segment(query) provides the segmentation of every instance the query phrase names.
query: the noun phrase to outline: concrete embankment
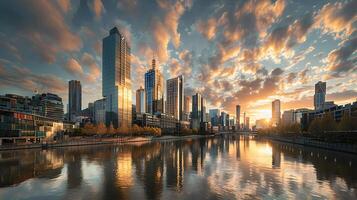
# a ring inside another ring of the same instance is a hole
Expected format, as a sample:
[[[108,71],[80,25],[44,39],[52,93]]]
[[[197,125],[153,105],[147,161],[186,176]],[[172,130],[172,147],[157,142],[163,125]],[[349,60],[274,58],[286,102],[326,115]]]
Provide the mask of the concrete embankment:
[[[265,136],[267,137],[262,137],[264,138],[276,141],[289,143],[301,145],[306,146],[321,148],[331,150],[356,154],[357,154],[357,145],[353,144],[341,143],[335,143],[320,141],[314,140],[309,138],[301,137],[292,138],[288,137],[272,136]]]
[[[77,146],[100,145],[114,144],[139,143],[145,143],[155,141],[171,141],[189,139],[193,139],[207,137],[214,137],[214,135],[189,135],[187,136],[168,136],[154,137],[150,136],[146,137],[129,137],[107,138],[88,138],[76,139],[67,141],[55,142],[42,143],[28,144],[20,144],[16,145],[0,146],[0,151],[15,150],[27,149],[36,148],[41,148],[45,149],[50,148],[56,148],[73,146]]]

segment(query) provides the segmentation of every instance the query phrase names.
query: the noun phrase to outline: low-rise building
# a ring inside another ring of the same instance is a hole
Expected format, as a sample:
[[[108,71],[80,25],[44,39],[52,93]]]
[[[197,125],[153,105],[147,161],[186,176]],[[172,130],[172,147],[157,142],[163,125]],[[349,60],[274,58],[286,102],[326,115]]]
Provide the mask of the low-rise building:
[[[58,133],[62,133],[73,129],[73,124],[67,123],[54,119],[34,114],[27,113],[9,110],[0,109],[0,143],[6,143],[29,142],[40,142],[44,140],[53,140]]]

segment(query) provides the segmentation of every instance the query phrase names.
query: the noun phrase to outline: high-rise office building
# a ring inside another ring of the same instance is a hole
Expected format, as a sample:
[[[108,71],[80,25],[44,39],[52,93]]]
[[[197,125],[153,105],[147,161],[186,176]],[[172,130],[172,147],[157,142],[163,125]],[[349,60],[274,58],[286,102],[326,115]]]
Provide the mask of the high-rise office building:
[[[201,98],[201,122],[208,122],[208,120],[206,116],[206,109],[207,111],[206,106],[206,101],[202,96]]]
[[[197,129],[201,128],[200,127],[201,118],[202,112],[202,107],[201,102],[202,104],[202,98],[200,94],[198,93],[196,93],[196,94],[192,96],[192,108],[191,127]]]
[[[277,99],[272,102],[272,126],[278,126],[276,125],[280,124],[281,111],[280,108],[280,101],[281,100]]]
[[[145,90],[141,87],[137,90],[136,91],[136,113],[145,113]]]
[[[106,104],[105,98],[97,100],[94,103],[94,122],[97,124],[101,123],[105,123],[106,122],[105,118],[106,110],[105,108]]]
[[[166,113],[173,116],[177,119],[179,120],[183,120],[184,105],[184,78],[182,75],[175,78],[169,79],[167,80],[166,89],[166,104],[167,106]]]
[[[241,109],[240,105],[236,105],[236,126],[239,131],[240,126],[239,128],[240,124],[240,111]]]
[[[184,105],[183,120],[185,121],[189,121],[190,117],[191,108],[192,108],[191,102],[191,98],[190,96],[186,96],[185,94],[184,99]]]
[[[68,109],[68,113],[69,121],[74,121],[76,117],[80,115],[82,107],[82,90],[80,81],[76,80],[72,80],[70,81],[69,82],[69,88],[68,92],[69,96]]]
[[[209,115],[212,127],[213,126],[218,126],[220,123],[220,109],[210,109],[209,111]]]
[[[227,113],[223,111],[221,113],[220,120],[221,122],[219,123],[223,126],[228,126],[227,121],[229,121],[228,118]]]
[[[315,89],[314,100],[314,104],[315,110],[323,109],[325,103],[326,89],[326,82],[323,82],[319,81],[319,82],[315,84]]]
[[[245,117],[245,129],[248,130],[250,129],[250,118],[249,117]]]
[[[116,27],[115,27],[110,30],[109,36],[105,37],[103,40],[102,75],[103,86],[102,89],[103,95],[106,99],[106,114],[105,118],[107,127],[111,124],[115,127],[126,127],[131,126],[132,118],[132,105],[131,82],[130,73],[131,75],[130,52],[130,47],[126,39],[119,31]]]
[[[281,120],[283,125],[290,125],[295,123],[295,117],[294,119],[295,115],[294,114],[295,112],[292,108],[291,110],[287,110],[283,112],[282,116],[282,120]]]
[[[152,68],[148,71],[145,74],[145,88],[146,108],[146,112],[149,113],[153,114],[158,113],[162,113],[164,112],[163,87],[164,89],[163,77],[159,69],[156,68],[156,61],[154,58],[152,61]]]

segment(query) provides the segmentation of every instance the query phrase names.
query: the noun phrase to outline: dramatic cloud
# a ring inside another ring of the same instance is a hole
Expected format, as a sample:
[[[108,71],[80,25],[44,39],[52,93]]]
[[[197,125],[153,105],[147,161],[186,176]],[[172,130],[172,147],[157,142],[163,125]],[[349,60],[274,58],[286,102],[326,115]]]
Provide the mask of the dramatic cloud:
[[[317,24],[319,26],[323,26],[325,32],[329,32],[334,33],[339,37],[344,36],[344,37],[348,36],[353,33],[355,29],[354,24],[357,19],[357,14],[356,9],[357,5],[357,1],[353,0],[347,3],[338,2],[334,3],[329,3],[323,6],[316,18]]]
[[[202,21],[198,21],[198,22],[196,27],[198,32],[199,32],[209,40],[213,39],[215,37],[217,25],[217,20],[215,18],[211,18],[206,22]]]
[[[243,6],[238,8],[234,13],[225,12],[222,16],[223,32],[225,39],[225,43],[229,43],[234,42],[242,39],[244,44],[250,46],[251,44],[255,44],[257,39],[263,37],[267,34],[267,30],[282,14],[285,8],[285,0],[278,0],[274,3],[270,0],[259,0],[257,1],[246,1]]]
[[[65,22],[63,16],[53,4],[49,1],[42,0],[34,1],[28,1],[14,0],[12,1],[0,1],[0,21],[1,25],[0,30],[2,32],[12,32],[13,36],[25,39],[44,60],[50,63],[54,63],[57,51],[66,51],[71,52],[80,50],[81,42],[79,37],[72,33],[70,29]]]
[[[350,39],[343,42],[341,46],[337,49],[336,49],[329,53],[327,58],[328,64],[328,69],[331,73],[332,76],[338,76],[343,73],[353,72],[357,70],[357,60],[356,56],[353,56],[357,49],[357,37],[355,37]]]
[[[78,62],[76,59],[72,58],[70,58],[65,65],[65,69],[71,74],[74,74],[76,76],[81,76],[83,75],[83,71],[82,67]]]
[[[270,52],[270,56],[277,62],[280,62],[280,57],[283,56],[286,58],[291,58],[294,54],[292,47],[298,44],[305,42],[306,38],[306,35],[313,24],[313,18],[311,14],[307,14],[301,20],[296,20],[293,24],[286,26],[279,27],[273,30],[265,42],[262,48],[263,52]]]
[[[76,79],[82,81],[84,105],[101,97],[102,40],[115,25],[129,42],[131,49],[131,71],[133,96],[136,89],[144,85],[144,74],[151,65],[151,60],[154,56],[166,79],[183,74],[185,78],[185,93],[190,96],[194,92],[199,92],[207,99],[208,109],[218,107],[233,115],[235,104],[240,104],[245,112],[254,119],[263,110],[271,110],[271,101],[278,98],[282,101],[283,109],[289,108],[312,107],[314,83],[327,78],[329,86],[327,90],[329,100],[335,100],[339,103],[347,103],[352,100],[357,88],[356,27],[357,19],[354,0],[334,1],[330,2],[319,0],[305,4],[299,1],[275,0],[242,0],[238,1],[226,0],[217,1],[197,0],[82,0],[78,1],[62,0],[47,1],[43,0],[12,0],[0,2],[0,86],[3,92],[24,93],[37,89],[46,92],[58,92],[64,99],[67,95],[67,80]]]
[[[2,80],[0,83],[0,88],[4,89],[10,87],[19,89],[26,92],[26,93],[30,93],[36,90],[40,92],[50,92],[54,93],[59,94],[63,97],[66,97],[67,87],[66,82],[54,75],[50,74],[39,74],[31,72],[28,68],[7,65],[7,66],[0,65],[0,76]]]
[[[71,4],[70,0],[57,0],[58,4],[64,13],[66,13],[70,10],[71,6]]]
[[[93,5],[93,10],[97,19],[100,18],[101,15],[104,10],[104,8],[101,0],[93,0],[93,4],[92,7]]]
[[[180,44],[180,33],[178,32],[178,28],[179,20],[185,10],[183,3],[179,1],[172,5],[167,5],[161,2],[163,1],[158,1],[161,8],[164,9],[165,13],[163,20],[157,19],[159,18],[155,18],[152,26],[153,40],[155,52],[156,52],[160,62],[166,62],[170,56],[169,57],[168,46],[171,41],[175,48],[178,48]]]

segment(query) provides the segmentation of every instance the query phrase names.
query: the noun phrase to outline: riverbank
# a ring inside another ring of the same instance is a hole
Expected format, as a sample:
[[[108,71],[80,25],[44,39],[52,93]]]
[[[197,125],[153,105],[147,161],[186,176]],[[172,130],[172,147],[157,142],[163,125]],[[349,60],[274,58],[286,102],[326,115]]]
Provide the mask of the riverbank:
[[[307,146],[320,148],[330,150],[343,152],[357,154],[357,145],[344,143],[337,143],[327,142],[315,140],[305,137],[292,137],[272,136],[258,136],[258,137],[275,141],[289,143],[296,144],[304,146]]]
[[[71,138],[67,141],[55,142],[42,143],[26,144],[22,144],[6,145],[0,146],[0,151],[18,150],[25,149],[33,149],[40,148],[44,149],[51,148],[57,148],[75,146],[103,145],[114,144],[142,143],[146,143],[156,141],[173,141],[187,139],[193,139],[209,137],[214,137],[214,135],[189,135],[185,136],[165,136],[155,137],[151,136],[143,137],[132,137],[126,136],[115,138],[75,138],[77,139]]]

